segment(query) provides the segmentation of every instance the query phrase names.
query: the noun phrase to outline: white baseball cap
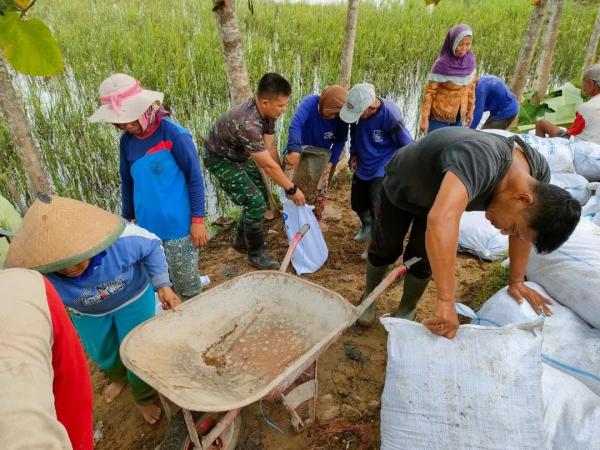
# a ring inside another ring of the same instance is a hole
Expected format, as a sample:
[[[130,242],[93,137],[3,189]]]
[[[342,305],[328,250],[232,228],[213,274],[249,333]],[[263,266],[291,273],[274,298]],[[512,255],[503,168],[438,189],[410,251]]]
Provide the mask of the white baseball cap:
[[[344,122],[351,123],[356,123],[360,118],[364,111],[376,100],[376,96],[374,86],[368,83],[360,83],[353,86],[348,92],[345,104],[343,106],[340,112],[340,117]]]

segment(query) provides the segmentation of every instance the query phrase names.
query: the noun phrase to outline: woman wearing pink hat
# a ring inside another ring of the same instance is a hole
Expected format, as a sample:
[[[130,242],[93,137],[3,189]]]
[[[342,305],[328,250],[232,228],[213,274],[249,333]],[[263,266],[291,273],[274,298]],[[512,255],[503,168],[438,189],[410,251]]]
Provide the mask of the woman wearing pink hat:
[[[169,266],[169,272],[176,291],[186,300],[200,293],[202,288],[198,268],[199,247],[205,247],[208,239],[204,224],[205,208],[204,182],[199,163],[198,153],[190,132],[169,117],[169,113],[161,107],[164,93],[142,89],[140,82],[126,74],[115,74],[104,80],[99,88],[101,105],[88,120],[92,122],[112,123],[123,132],[120,141],[120,165],[122,208],[121,215],[128,220],[135,220],[138,224],[161,238]]]

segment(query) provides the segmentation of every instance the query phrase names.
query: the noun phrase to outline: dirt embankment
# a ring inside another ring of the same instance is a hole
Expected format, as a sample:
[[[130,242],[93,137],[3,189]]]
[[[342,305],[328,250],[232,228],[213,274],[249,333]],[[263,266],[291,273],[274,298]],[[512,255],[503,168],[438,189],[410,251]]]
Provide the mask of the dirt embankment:
[[[381,394],[385,377],[386,359],[386,332],[379,323],[368,329],[352,326],[319,359],[318,374],[319,396],[317,404],[317,424],[299,435],[291,429],[288,411],[279,403],[263,402],[263,411],[266,417],[282,429],[284,434],[274,430],[262,419],[258,403],[245,407],[242,413],[244,425],[238,448],[243,450],[366,449],[379,449],[379,419]],[[330,193],[328,202],[325,235],[330,251],[329,260],[319,272],[304,277],[339,293],[352,303],[358,302],[364,285],[365,263],[359,257],[365,246],[352,240],[360,223],[349,207],[350,186],[344,184]],[[112,405],[107,405],[102,398],[101,390],[108,382],[96,368],[92,367],[95,400],[94,418],[98,435],[102,435],[96,446],[97,450],[138,449],[154,449],[159,443],[167,425],[163,418],[156,426],[147,425],[136,410],[128,392],[123,392]],[[201,273],[210,275],[212,287],[235,276],[254,270],[245,263],[244,256],[230,248],[227,230],[211,240],[207,249],[201,253]],[[459,255],[457,271],[458,285],[458,298],[469,305],[469,294],[478,288],[491,266],[470,257]],[[268,224],[267,242],[269,251],[278,261],[282,259],[288,246],[281,219],[275,219]],[[378,315],[394,312],[402,291],[401,284],[396,284],[383,295],[377,306]],[[430,284],[418,308],[417,321],[431,316],[433,309],[434,287]]]

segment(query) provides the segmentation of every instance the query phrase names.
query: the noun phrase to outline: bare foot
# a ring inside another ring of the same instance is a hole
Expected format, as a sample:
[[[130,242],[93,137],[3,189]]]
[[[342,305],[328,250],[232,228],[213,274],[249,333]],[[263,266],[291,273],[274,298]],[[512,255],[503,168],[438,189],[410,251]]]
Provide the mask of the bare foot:
[[[106,403],[110,403],[114,401],[119,395],[124,388],[126,384],[125,383],[111,382],[103,391],[103,396]]]
[[[162,412],[161,408],[153,404],[146,404],[144,405],[136,404],[136,406],[141,413],[145,420],[150,424],[155,424],[160,418]]]

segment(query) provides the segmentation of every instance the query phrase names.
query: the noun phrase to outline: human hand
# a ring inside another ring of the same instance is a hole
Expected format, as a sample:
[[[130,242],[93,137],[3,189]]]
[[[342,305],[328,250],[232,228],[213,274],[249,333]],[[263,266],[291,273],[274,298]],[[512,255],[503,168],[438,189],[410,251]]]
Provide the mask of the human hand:
[[[351,155],[349,161],[348,165],[352,171],[356,171],[357,170],[358,162],[358,156],[356,155]]]
[[[193,222],[190,227],[190,239],[193,245],[197,247],[205,247],[208,242],[208,237],[206,229],[203,223]]]
[[[305,198],[303,192],[298,188],[295,193],[295,194],[288,196],[295,204],[300,206],[305,204]]]
[[[538,314],[542,313],[547,316],[552,316],[552,311],[550,305],[553,303],[548,299],[533,289],[528,287],[523,281],[519,281],[515,282],[509,282],[508,292],[515,301],[520,304],[523,302],[523,299],[527,300],[534,311]]]
[[[429,127],[429,123],[428,119],[425,119],[420,121],[419,130],[421,134],[426,134]]]
[[[451,339],[455,336],[459,325],[457,312],[456,311],[454,301],[442,301],[438,300],[436,303],[436,315],[434,318],[425,320],[421,323],[426,327],[434,334]]]
[[[161,303],[164,310],[168,310],[170,309],[174,311],[177,306],[181,304],[181,300],[179,298],[175,293],[171,287],[162,287],[157,289],[158,298]]]
[[[299,164],[301,154],[298,152],[294,152],[286,154],[284,160],[285,160],[286,168],[287,169],[293,168]]]
[[[470,127],[471,124],[473,120],[473,115],[471,114],[467,114],[464,124],[465,129],[466,128]]]

